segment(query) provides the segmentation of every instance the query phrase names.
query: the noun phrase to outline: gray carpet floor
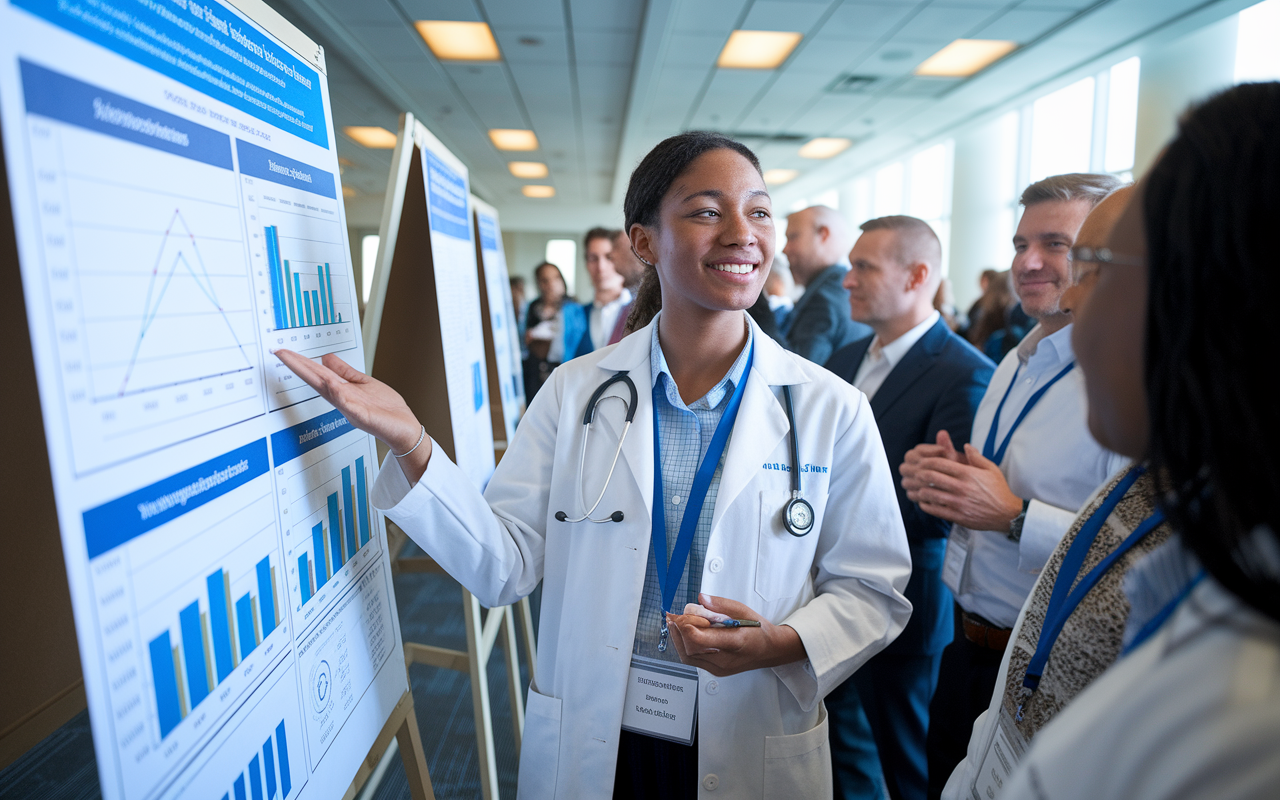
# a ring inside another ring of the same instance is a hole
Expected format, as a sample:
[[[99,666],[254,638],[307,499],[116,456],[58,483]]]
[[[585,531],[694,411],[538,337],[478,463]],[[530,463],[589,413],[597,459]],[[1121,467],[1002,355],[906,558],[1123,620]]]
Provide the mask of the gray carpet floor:
[[[480,798],[480,777],[469,676],[459,672],[414,664],[409,673],[425,753],[436,797],[445,800]],[[101,797],[88,713],[82,712],[0,773],[0,797],[4,800],[94,800]],[[424,575],[396,575],[395,589],[404,640],[462,650],[467,646],[460,585],[446,576]],[[515,798],[517,760],[504,656],[499,647],[490,659],[489,676],[500,798]],[[374,796],[375,800],[399,800],[411,797],[401,760],[394,758]],[[527,692],[528,676],[522,666],[522,682]],[[335,789],[335,798],[340,798],[346,786]],[[536,621],[538,593],[534,592],[534,612]],[[413,555],[411,544],[403,555]]]

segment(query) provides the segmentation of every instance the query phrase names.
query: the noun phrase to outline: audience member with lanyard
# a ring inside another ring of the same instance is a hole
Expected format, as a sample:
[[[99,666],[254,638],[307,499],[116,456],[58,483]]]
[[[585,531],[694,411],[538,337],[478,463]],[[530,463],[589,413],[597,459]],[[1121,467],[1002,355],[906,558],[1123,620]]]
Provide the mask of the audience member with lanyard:
[[[774,253],[774,218],[757,160],[749,149],[719,134],[691,132],[667,139],[646,156],[631,177],[625,203],[626,224],[636,253],[649,265],[632,310],[635,336],[560,366],[531,404],[483,497],[433,444],[397,393],[328,355],[321,366],[286,350],[277,355],[356,424],[387,442],[396,457],[386,461],[373,491],[373,502],[487,606],[509,605],[544,580],[535,684],[530,688],[519,778],[521,798],[697,797],[701,791],[731,798],[830,797],[831,771],[823,697],[902,630],[911,609],[902,594],[911,568],[907,544],[878,430],[865,398],[836,376],[784,350],[750,322],[744,310],[758,298]]]
[[[1157,506],[1155,480],[1145,465],[1135,464],[1102,487],[1087,504],[1044,567],[1013,630],[988,710],[976,720],[965,760],[954,770],[943,793],[944,800],[997,796],[1035,733],[1120,656],[1129,606],[1123,587],[1125,576],[1136,563],[1167,540],[1172,529]],[[1112,227],[1128,203],[1133,189],[1125,187],[1106,199],[1087,218],[1073,247],[1073,287],[1064,294],[1062,304],[1075,318],[1073,336],[1078,342],[1107,320],[1099,320],[1088,300],[1102,264],[1098,255],[1108,244]],[[1087,379],[1122,351],[1106,347],[1091,361],[1076,347]]]
[[[1107,175],[1072,174],[1050,177],[1027,188],[1021,197],[1025,209],[1014,237],[1013,282],[1025,310],[1039,323],[999,365],[974,418],[971,442],[957,452],[944,431],[936,444],[923,444],[909,451],[901,468],[906,495],[925,512],[953,522],[942,578],[955,596],[959,612],[956,638],[944,651],[930,711],[927,739],[929,797],[937,797],[954,767],[964,758],[975,718],[987,708],[1010,631],[1042,567],[1072,523],[1084,500],[1129,461],[1100,447],[1087,433],[1084,382],[1071,348],[1071,313],[1060,306],[1063,294],[1072,284],[1069,250],[1090,209],[1121,185]]]
[[[1271,364],[1274,298],[1280,289],[1272,227],[1280,212],[1280,144],[1273,133],[1280,125],[1280,83],[1238,85],[1184,116],[1177,136],[1140,186],[1105,249],[1091,254],[1099,263],[1095,288],[1075,336],[1080,362],[1088,374],[1090,430],[1110,448],[1146,461],[1161,508],[1175,532],[1168,542],[1131,569],[1124,584],[1131,607],[1125,635],[1127,652],[1040,731],[1003,789],[1006,797],[1148,800],[1173,797],[1254,800],[1276,797],[1280,781],[1280,519],[1280,435]]]

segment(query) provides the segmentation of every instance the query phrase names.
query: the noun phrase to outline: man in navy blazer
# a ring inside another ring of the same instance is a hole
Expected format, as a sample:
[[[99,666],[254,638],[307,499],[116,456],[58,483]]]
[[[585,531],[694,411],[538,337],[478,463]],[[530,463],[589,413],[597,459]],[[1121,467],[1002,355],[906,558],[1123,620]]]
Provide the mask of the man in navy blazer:
[[[834,210],[825,206],[813,206],[792,214],[787,218],[786,239],[783,254],[787,257],[793,280],[805,288],[781,328],[785,347],[815,364],[824,364],[837,349],[871,334],[870,328],[848,317],[848,293],[841,285],[847,268],[839,263],[847,253],[852,239],[843,218]]]
[[[941,279],[941,245],[932,228],[915,217],[893,216],[868,221],[849,256],[853,267],[844,278],[853,318],[869,325],[875,333],[837,350],[825,365],[867,394],[895,478],[908,450],[946,431],[958,448],[968,441],[974,416],[996,365],[949,329],[931,303]],[[914,610],[903,634],[827,697],[836,798],[874,798],[886,790],[892,799],[925,800],[928,784],[926,750],[929,702],[936,684],[942,651],[954,636],[953,600],[941,577],[950,523],[922,512],[894,480],[912,555],[913,571],[905,593]]]

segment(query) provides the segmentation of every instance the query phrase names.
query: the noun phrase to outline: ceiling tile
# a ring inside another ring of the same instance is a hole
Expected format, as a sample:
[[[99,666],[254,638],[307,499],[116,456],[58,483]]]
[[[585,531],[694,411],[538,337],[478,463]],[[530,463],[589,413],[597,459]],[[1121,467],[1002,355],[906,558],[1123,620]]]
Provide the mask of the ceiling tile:
[[[494,28],[493,32],[505,60],[513,66],[528,64],[567,64],[567,38],[563,28]],[[539,44],[522,44],[520,39],[537,39]]]
[[[425,62],[429,56],[425,44],[419,35],[401,22],[389,24],[365,25],[352,25],[348,28],[365,46],[387,58],[404,59],[418,58]]]
[[[675,16],[674,32],[696,34],[723,33],[725,37],[734,29],[736,21],[749,0],[718,0],[714,2],[677,2],[672,12]]]
[[[589,28],[602,29],[615,29],[639,31],[646,4],[632,0],[568,0],[570,4],[572,23],[575,29]]]
[[[1022,43],[1030,42],[1048,30],[1070,18],[1075,12],[1068,10],[1031,10],[1015,9],[1004,14],[989,24],[974,32],[974,38],[1007,40]]]
[[[576,60],[579,65],[601,65],[605,64],[622,65],[629,67],[634,62],[638,36],[637,31],[580,30],[575,25],[574,43]]]
[[[479,0],[479,5],[484,11],[492,28],[497,29],[501,27],[530,29],[537,28],[564,28],[564,15],[561,0]]]
[[[673,67],[679,68],[694,67],[712,68],[729,34],[683,34],[673,34],[669,38],[662,69]]]
[[[477,21],[484,21],[477,6],[470,0],[395,0],[404,10],[409,17],[414,20]]]
[[[787,2],[783,0],[756,0],[751,6],[746,18],[741,27],[748,30],[790,31],[806,33],[817,23],[831,3],[825,2]]]

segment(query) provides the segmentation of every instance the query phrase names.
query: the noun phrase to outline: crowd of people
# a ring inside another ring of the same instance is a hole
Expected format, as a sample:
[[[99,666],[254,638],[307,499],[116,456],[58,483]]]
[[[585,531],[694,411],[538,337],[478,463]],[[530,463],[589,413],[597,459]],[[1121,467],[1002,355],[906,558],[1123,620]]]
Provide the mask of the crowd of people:
[[[800,297],[764,278],[774,251],[767,196],[751,151],[717,134],[686,133],[660,144],[635,171],[627,197],[627,231],[591,230],[584,241],[593,299],[573,303],[557,266],[540,264],[524,330],[528,395],[558,379],[555,397],[535,400],[483,500],[463,501],[440,458],[412,454],[426,435],[389,389],[328,359],[342,383],[304,359],[288,363],[403,460],[380,476],[374,501],[476,592],[505,603],[547,578],[536,690],[531,689],[520,787],[531,796],[795,797],[884,798],[1271,798],[1280,786],[1280,437],[1265,356],[1280,275],[1268,233],[1280,210],[1280,83],[1239,85],[1189,110],[1161,158],[1136,186],[1104,174],[1058,174],[1025,187],[1008,271],[984,273],[984,297],[965,315],[956,314],[943,285],[941,243],[927,222],[904,215],[869,220],[854,238],[837,212],[820,205],[789,215],[783,252]],[[632,649],[631,679],[640,655],[698,667],[698,719],[691,742],[636,734],[613,713],[628,671],[619,650]],[[578,431],[609,384],[633,366],[644,420],[633,385],[626,427],[640,431],[589,456]],[[656,521],[632,538],[582,523],[650,516]],[[694,522],[679,516],[696,498],[703,460],[711,489]],[[719,439],[741,404],[751,443]],[[665,576],[688,527],[693,543],[686,572]],[[792,507],[803,496],[815,534],[796,533]],[[765,472],[747,475],[733,454],[764,454]],[[609,490],[618,458],[635,483]],[[623,622],[641,604],[632,646]]]

